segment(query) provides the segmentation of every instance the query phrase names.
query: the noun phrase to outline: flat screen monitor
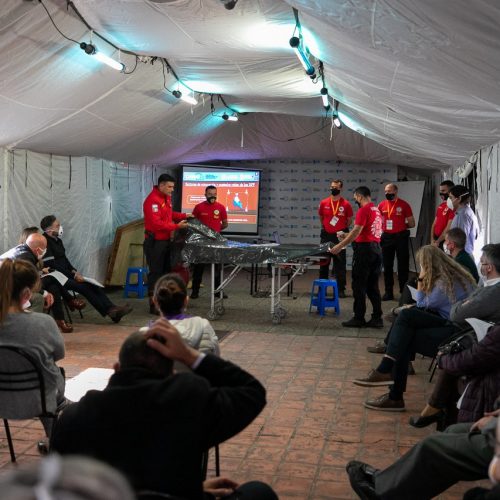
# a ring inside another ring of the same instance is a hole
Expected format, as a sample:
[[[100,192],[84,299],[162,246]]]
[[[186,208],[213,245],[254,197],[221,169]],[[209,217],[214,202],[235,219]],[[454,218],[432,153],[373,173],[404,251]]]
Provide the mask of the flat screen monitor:
[[[217,201],[225,206],[228,216],[228,228],[224,230],[224,234],[241,235],[258,235],[259,202],[261,171],[253,169],[237,169],[221,167],[208,167],[197,165],[182,165],[182,212],[191,213],[197,204],[206,200],[205,195],[205,187],[212,185],[217,188]]]

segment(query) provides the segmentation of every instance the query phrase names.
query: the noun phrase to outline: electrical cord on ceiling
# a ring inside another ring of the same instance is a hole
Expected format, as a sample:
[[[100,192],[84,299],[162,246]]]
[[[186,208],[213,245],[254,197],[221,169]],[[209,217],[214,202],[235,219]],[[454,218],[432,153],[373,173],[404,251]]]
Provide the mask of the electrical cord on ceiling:
[[[267,138],[276,142],[286,143],[287,142],[291,142],[303,139],[313,135],[328,127],[328,122],[324,122],[326,123],[319,128],[309,133],[297,137],[286,139],[278,139],[273,137],[258,130],[251,129],[247,129],[259,135],[261,135]]]

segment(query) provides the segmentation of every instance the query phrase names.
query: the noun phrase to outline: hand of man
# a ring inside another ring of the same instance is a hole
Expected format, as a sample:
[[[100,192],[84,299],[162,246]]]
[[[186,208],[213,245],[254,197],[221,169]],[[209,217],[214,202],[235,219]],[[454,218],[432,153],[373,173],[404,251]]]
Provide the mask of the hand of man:
[[[187,219],[192,219],[196,217],[191,213],[188,213],[190,214],[187,214]]]
[[[329,252],[335,255],[339,253],[343,250],[343,247],[342,247],[338,244],[330,248]]]
[[[163,318],[156,321],[144,334],[148,340],[147,345],[156,350],[164,356],[175,361],[179,361],[187,366],[192,366],[198,357],[200,353],[188,345],[184,341],[177,330],[165,319]]]
[[[184,220],[178,223],[179,230],[180,229],[188,227],[188,221],[186,220]]]
[[[208,479],[203,482],[203,491],[213,495],[217,498],[224,497],[229,495],[233,493],[238,486],[238,484],[228,478],[220,477]]]
[[[78,272],[77,271],[74,275],[74,277],[75,281],[79,282],[81,282],[79,283],[84,282],[84,278],[83,275],[82,275]]]
[[[439,246],[438,240],[432,240],[431,242],[431,246],[432,245],[436,247],[440,247]]]
[[[483,417],[477,421],[471,426],[470,431],[477,430],[481,431],[485,426],[488,422],[489,422],[495,417],[496,417],[500,416],[500,409],[499,409],[492,412],[485,412]]]
[[[45,309],[49,309],[53,304],[54,302],[54,298],[52,294],[47,292],[48,293],[44,294],[44,307]]]
[[[45,275],[49,273],[50,271],[48,267],[44,267],[46,268],[42,268],[42,273]]]

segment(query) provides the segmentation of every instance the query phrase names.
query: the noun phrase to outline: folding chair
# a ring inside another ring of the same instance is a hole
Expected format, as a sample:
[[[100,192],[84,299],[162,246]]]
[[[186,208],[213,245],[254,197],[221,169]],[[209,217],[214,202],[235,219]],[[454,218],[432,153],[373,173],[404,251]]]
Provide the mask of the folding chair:
[[[53,412],[48,411],[45,390],[45,382],[42,370],[37,360],[33,358],[30,354],[21,348],[12,346],[0,346],[0,416],[3,420],[12,462],[16,462],[16,458],[8,420],[21,420],[44,417],[53,419],[52,426],[54,426],[57,416],[57,410]]]

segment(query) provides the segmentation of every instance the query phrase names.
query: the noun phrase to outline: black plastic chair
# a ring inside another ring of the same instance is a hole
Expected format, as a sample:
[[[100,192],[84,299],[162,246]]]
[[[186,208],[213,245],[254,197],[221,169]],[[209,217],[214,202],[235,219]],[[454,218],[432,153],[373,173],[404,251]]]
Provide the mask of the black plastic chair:
[[[47,410],[45,387],[45,382],[42,370],[37,360],[33,358],[30,354],[21,348],[12,346],[0,346],[0,416],[3,420],[12,463],[16,462],[16,458],[8,420],[22,420],[43,417],[53,419],[52,426],[57,421],[57,411],[51,412]]]

